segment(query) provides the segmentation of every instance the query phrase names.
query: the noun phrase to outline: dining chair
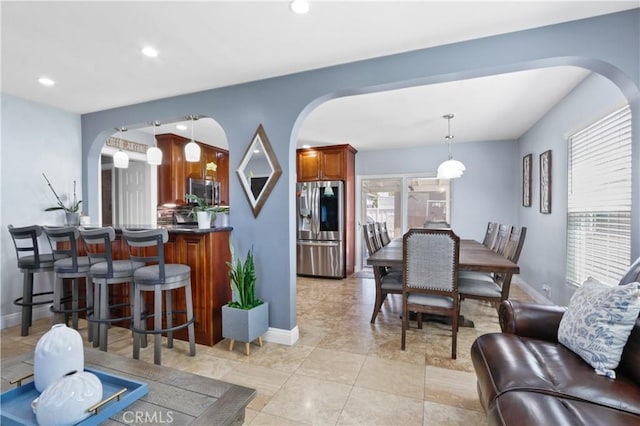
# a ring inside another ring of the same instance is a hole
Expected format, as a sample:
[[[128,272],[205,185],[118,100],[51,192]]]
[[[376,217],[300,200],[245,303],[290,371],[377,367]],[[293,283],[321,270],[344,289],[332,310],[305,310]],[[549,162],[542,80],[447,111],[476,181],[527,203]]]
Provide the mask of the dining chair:
[[[55,227],[43,226],[43,230],[49,241],[54,259],[54,271],[55,275],[54,292],[52,311],[54,315],[54,323],[67,322],[62,316],[72,315],[72,327],[77,330],[79,321],[79,314],[84,313],[88,316],[93,313],[93,291],[90,273],[90,261],[88,256],[79,256],[79,241],[80,233],[77,227],[73,226],[65,227]],[[64,279],[71,279],[71,308],[67,305],[68,300],[64,296]],[[79,284],[79,279],[85,279],[84,305],[80,305],[81,295]],[[88,340],[92,342],[94,326],[89,325],[88,330]]]
[[[133,328],[134,336],[133,359],[139,359],[142,335],[154,334],[154,364],[161,365],[161,348],[162,334],[167,334],[167,348],[173,348],[173,332],[187,327],[190,351],[190,356],[195,356],[195,338],[194,317],[191,283],[191,270],[188,265],[166,263],[164,247],[168,240],[168,233],[167,229],[133,230],[122,229],[122,234],[129,251],[129,257],[133,260],[147,265],[135,270],[133,274],[134,287],[133,300]],[[172,293],[179,289],[183,289],[185,310],[174,310]],[[145,292],[153,292],[153,313],[143,317],[144,296]],[[153,316],[154,324],[152,329],[147,329],[143,324],[144,319]],[[184,322],[174,325],[173,318],[178,315],[186,315]],[[162,298],[163,294],[165,299],[164,308]],[[163,327],[163,318],[165,323]]]
[[[388,294],[402,294],[402,271],[391,270],[382,266],[372,266],[374,274],[374,278],[376,289],[376,293],[372,316],[370,322],[374,323],[378,313],[381,309],[383,304],[386,299]],[[370,255],[378,251],[381,248],[376,246],[375,235],[375,230],[372,224],[368,224],[363,227],[363,235]]]
[[[29,328],[32,324],[32,316],[33,306],[51,304],[53,301],[52,296],[54,291],[47,291],[34,293],[33,290],[34,273],[53,272],[54,256],[50,253],[42,253],[38,244],[38,239],[42,233],[41,227],[36,225],[21,227],[14,227],[8,224],[8,229],[12,239],[15,248],[17,260],[17,267],[23,275],[23,281],[22,296],[13,300],[13,304],[21,307],[21,336],[27,336],[29,333]],[[43,299],[44,295],[49,297]]]
[[[497,234],[499,224],[494,222],[488,222],[487,228],[485,234],[482,244],[485,246],[490,248],[493,247]]]
[[[80,234],[85,245],[91,265],[89,270],[94,287],[94,313],[88,317],[89,322],[98,329],[98,334],[94,335],[93,347],[99,346],[102,351],[107,351],[108,343],[108,330],[111,324],[131,322],[133,313],[133,274],[135,270],[145,265],[145,263],[129,259],[114,260],[112,245],[116,238],[114,227],[110,227],[80,229]],[[113,290],[119,286],[117,294]]]
[[[375,239],[376,245],[378,248],[382,248],[384,245],[382,241],[380,222],[376,222],[371,224],[372,228],[373,228],[374,232],[373,234]]]
[[[391,242],[388,232],[387,226],[386,222],[378,222],[380,229],[380,234],[382,245],[385,246]]]
[[[403,237],[403,270],[402,301],[403,305],[401,349],[405,351],[406,343],[406,332],[409,327],[409,312],[417,312],[419,324],[423,313],[445,316],[450,318],[452,329],[452,359],[456,359],[457,353],[457,338],[460,303],[458,292],[458,277],[460,242],[459,238],[451,229],[426,229],[410,229]]]
[[[511,232],[512,226],[504,224],[499,224],[497,234],[493,245],[491,248],[493,251],[503,256],[508,239],[509,241],[509,236]]]

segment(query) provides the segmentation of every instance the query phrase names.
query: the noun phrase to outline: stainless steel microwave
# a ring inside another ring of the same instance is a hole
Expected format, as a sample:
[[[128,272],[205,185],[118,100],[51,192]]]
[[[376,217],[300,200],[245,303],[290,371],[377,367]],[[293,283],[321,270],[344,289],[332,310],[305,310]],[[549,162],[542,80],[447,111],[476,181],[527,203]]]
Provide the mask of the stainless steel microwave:
[[[187,189],[189,194],[193,194],[205,200],[206,203],[210,205],[219,205],[220,199],[220,182],[208,179],[188,178]]]

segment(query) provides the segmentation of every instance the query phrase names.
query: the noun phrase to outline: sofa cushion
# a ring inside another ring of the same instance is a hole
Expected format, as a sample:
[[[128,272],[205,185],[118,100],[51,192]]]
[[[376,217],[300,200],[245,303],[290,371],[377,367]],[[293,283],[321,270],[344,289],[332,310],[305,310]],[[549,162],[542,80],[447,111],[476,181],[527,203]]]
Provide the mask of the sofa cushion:
[[[640,424],[640,416],[612,408],[604,407],[585,401],[562,398],[542,393],[523,391],[513,391],[502,394],[492,407],[487,413],[487,425],[517,425],[521,426],[532,425],[614,425],[619,426]]]
[[[640,311],[640,284],[636,282],[621,286],[609,287],[590,277],[575,292],[570,300],[568,308],[563,316],[558,329],[558,341],[581,357],[594,368],[597,374],[605,375],[611,378],[616,378],[614,369],[618,366],[623,350]]]
[[[478,337],[471,347],[471,357],[478,379],[478,391],[481,403],[487,412],[502,394],[516,390],[524,390],[566,398],[590,401],[601,406],[617,409],[640,415],[640,388],[630,377],[622,375],[615,380],[595,374],[594,370],[577,355],[559,343],[524,337],[512,334],[500,333],[490,333]]]

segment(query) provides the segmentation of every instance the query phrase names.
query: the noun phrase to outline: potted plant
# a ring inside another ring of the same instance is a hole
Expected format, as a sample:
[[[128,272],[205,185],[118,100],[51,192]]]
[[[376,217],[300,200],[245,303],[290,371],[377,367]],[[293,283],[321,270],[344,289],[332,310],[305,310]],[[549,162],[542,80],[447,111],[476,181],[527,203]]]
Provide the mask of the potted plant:
[[[230,269],[229,271],[233,300],[222,307],[222,336],[230,340],[229,350],[232,351],[235,340],[245,343],[246,356],[250,354],[250,343],[257,339],[259,346],[263,346],[261,337],[268,329],[268,303],[256,297],[255,291],[256,277],[253,253],[253,249],[249,250],[244,261],[238,257],[230,240],[232,261],[227,263]]]
[[[211,227],[212,220],[216,219],[215,218],[215,207],[206,203],[204,199],[194,194],[186,194],[185,199],[189,201],[196,201],[196,206],[191,210],[190,215],[198,221],[198,228],[202,229],[206,229]]]
[[[73,181],[73,201],[67,207],[63,202],[57,193],[44,173],[42,173],[45,180],[56,198],[58,205],[44,209],[47,211],[64,210],[66,217],[66,224],[69,226],[75,226],[79,225],[80,213],[80,205],[83,201],[77,199],[76,186],[76,180]]]
[[[229,206],[217,206],[213,209],[216,215],[214,218],[216,227],[229,227],[229,213],[230,209]]]

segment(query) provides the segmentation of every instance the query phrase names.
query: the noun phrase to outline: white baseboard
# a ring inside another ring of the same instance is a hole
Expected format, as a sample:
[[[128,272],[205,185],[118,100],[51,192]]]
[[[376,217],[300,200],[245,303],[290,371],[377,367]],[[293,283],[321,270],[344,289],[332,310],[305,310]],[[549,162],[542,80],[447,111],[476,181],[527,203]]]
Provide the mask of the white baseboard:
[[[276,343],[290,346],[297,342],[299,338],[299,329],[297,325],[293,329],[289,330],[269,327],[268,331],[266,333],[263,337],[264,340],[272,343]]]
[[[15,313],[4,315],[0,317],[0,329],[3,329],[14,326],[21,326],[21,311]],[[49,309],[49,306],[41,306],[33,309],[32,314],[32,320],[35,321],[44,318],[52,318],[52,314]]]
[[[513,276],[513,281],[526,293],[537,303],[542,304],[552,305],[553,303],[545,296],[541,293],[536,290],[523,280],[521,278]]]

